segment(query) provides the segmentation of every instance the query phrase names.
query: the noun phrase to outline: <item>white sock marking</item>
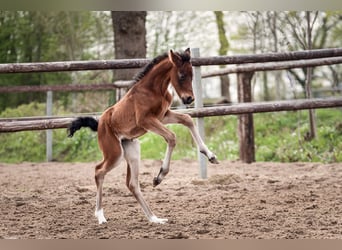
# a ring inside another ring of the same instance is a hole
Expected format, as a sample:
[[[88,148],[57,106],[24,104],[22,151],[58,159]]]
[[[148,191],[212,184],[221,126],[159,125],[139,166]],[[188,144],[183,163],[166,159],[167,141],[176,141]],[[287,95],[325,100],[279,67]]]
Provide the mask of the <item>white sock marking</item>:
[[[96,211],[95,210],[95,215],[98,219],[99,224],[102,224],[107,222],[106,217],[105,219],[103,209],[101,209]]]

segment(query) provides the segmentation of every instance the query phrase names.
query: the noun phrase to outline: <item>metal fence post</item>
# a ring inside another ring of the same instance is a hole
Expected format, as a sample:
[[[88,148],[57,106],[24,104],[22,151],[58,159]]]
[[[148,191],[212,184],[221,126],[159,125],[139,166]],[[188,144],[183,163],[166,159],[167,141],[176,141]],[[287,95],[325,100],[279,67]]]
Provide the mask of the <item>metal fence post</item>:
[[[48,161],[48,162],[52,161],[53,154],[52,143],[53,138],[53,134],[52,130],[46,130],[46,161]],[[47,116],[52,116],[53,102],[53,92],[51,91],[47,91],[46,111],[46,113]]]
[[[202,93],[201,74],[201,70],[200,66],[197,66],[193,67],[194,72],[193,77],[193,89],[195,97],[195,108],[199,108],[203,107],[203,97]],[[200,167],[200,174],[201,178],[206,179],[207,177],[207,160],[205,156],[199,152],[199,149],[197,149],[198,160]],[[196,125],[200,135],[204,141],[205,132],[204,131],[204,118],[197,118],[196,121]],[[200,53],[199,48],[192,48],[191,51],[192,57],[199,57]]]

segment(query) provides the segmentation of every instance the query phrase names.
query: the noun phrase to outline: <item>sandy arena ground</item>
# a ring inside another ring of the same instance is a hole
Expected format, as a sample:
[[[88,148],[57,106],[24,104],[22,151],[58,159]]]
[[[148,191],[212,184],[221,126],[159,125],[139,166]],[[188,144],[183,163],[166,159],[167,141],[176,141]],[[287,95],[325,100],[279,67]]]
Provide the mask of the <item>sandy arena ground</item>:
[[[123,163],[107,175],[104,184],[104,209],[108,224],[98,225],[97,220],[94,216],[95,202],[94,163],[44,163],[0,164],[0,239],[25,239],[31,238],[40,239],[63,238],[74,239],[85,238],[122,239],[181,239],[214,239],[218,238],[231,239],[276,239],[293,238],[298,239],[309,238],[324,239],[329,238],[342,239],[342,164],[296,163],[291,164],[273,163],[265,163],[245,164],[225,161],[217,165],[208,164],[208,180],[199,179],[198,163],[194,161],[172,161],[170,173],[158,187],[152,188],[152,179],[159,171],[161,161],[144,160],[140,172],[140,179],[143,195],[157,216],[170,219],[168,223],[163,225],[149,223],[138,204],[125,186],[126,165]]]

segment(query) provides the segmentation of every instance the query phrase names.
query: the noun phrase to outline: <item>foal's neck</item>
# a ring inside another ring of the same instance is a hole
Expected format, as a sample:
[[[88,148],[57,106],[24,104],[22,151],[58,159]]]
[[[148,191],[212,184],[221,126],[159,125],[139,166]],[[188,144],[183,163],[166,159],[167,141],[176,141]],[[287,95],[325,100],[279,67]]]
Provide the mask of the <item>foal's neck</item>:
[[[172,63],[168,60],[170,59],[166,58],[158,64],[154,66],[152,70],[146,75],[145,79],[142,79],[142,84],[146,84],[148,88],[152,91],[154,91],[158,92],[163,95],[166,93],[171,79],[170,72],[172,68]]]

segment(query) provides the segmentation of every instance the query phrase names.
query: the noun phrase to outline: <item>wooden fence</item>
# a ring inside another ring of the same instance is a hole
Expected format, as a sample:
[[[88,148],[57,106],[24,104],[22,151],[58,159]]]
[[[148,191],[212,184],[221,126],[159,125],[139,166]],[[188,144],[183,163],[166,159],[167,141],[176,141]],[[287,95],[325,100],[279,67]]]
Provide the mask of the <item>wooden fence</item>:
[[[252,102],[251,85],[251,80],[255,71],[276,70],[336,64],[342,63],[342,48],[336,48],[332,49],[325,49],[279,53],[272,53],[253,55],[221,56],[213,57],[203,57],[195,56],[191,59],[193,66],[198,67],[202,66],[217,65],[238,64],[223,70],[216,71],[202,75],[201,78],[225,74],[237,73],[238,77],[238,96],[239,104],[229,106],[204,108],[198,107],[180,111],[188,114],[194,117],[199,117],[225,115],[239,115],[239,125],[240,159],[245,162],[252,162],[255,160],[254,143],[253,113],[262,112],[275,112],[289,110],[312,109],[319,108],[342,107],[342,98],[324,99],[315,99],[288,101],[267,102],[257,103]],[[146,65],[151,60],[145,59],[128,59],[126,60],[110,60],[88,61],[58,62],[30,63],[0,64],[0,73],[45,72],[91,70],[104,70],[113,69],[136,68]],[[28,130],[37,130],[63,128],[67,127],[73,117],[42,117],[44,118],[12,119],[0,119],[0,132],[12,132]],[[0,93],[35,91],[72,91],[95,90],[106,90],[117,88],[130,86],[131,82],[117,82],[112,84],[71,85],[49,86],[9,86],[0,88]],[[202,86],[198,82],[195,86]]]
[[[200,108],[180,109],[177,112],[188,114],[195,118],[215,116],[233,115],[237,115],[259,113],[302,110],[309,109],[331,108],[336,107],[342,107],[342,98],[330,98],[326,99],[306,99],[290,101],[271,101],[265,102],[243,103],[236,104],[229,106],[207,107]],[[67,116],[63,117],[47,116],[42,117],[7,118],[0,119],[0,133],[14,132],[39,130],[58,129],[67,128],[71,121],[78,116]],[[94,118],[98,118],[99,114],[87,114],[87,116],[93,116]]]

